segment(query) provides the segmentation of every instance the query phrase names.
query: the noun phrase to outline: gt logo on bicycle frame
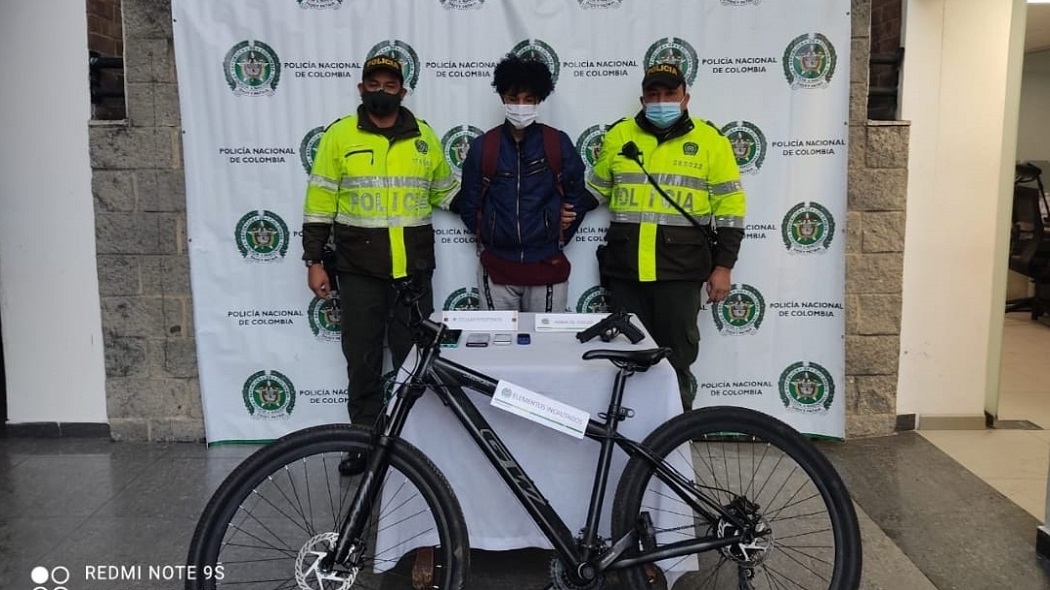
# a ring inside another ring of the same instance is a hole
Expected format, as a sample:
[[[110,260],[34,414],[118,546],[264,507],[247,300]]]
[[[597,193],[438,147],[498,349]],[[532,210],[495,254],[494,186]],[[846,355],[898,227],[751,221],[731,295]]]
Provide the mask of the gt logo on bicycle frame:
[[[490,429],[479,429],[481,437],[496,456],[500,465],[517,483],[526,496],[535,501],[544,505],[550,505],[524,471],[514,460],[508,450]]]

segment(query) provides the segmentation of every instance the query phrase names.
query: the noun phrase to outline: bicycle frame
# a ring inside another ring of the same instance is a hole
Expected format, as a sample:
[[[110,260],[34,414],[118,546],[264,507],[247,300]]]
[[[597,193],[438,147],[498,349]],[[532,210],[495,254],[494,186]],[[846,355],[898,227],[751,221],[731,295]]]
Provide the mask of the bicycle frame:
[[[424,319],[424,329],[435,334],[429,343],[418,346],[420,353],[410,378],[399,386],[391,410],[376,425],[375,444],[361,486],[341,527],[339,541],[328,557],[330,563],[345,563],[376,499],[380,482],[385,476],[390,445],[399,438],[412,407],[425,390],[430,388],[453,413],[479,447],[568,567],[568,574],[582,583],[592,580],[601,573],[711,550],[743,542],[743,536],[712,536],[670,544],[656,551],[641,551],[636,557],[620,558],[629,548],[638,546],[638,530],[631,530],[614,541],[599,555],[598,531],[603,501],[606,491],[613,446],[618,446],[631,457],[642,456],[653,468],[657,477],[695,510],[710,521],[720,518],[734,525],[738,531],[746,530],[746,525],[643,446],[617,433],[617,424],[629,416],[621,404],[626,380],[633,372],[622,367],[615,378],[613,394],[603,422],[590,418],[584,436],[601,444],[580,552],[576,548],[576,541],[569,529],[464,391],[466,387],[491,398],[495,394],[497,380],[440,356],[438,342],[446,326]]]

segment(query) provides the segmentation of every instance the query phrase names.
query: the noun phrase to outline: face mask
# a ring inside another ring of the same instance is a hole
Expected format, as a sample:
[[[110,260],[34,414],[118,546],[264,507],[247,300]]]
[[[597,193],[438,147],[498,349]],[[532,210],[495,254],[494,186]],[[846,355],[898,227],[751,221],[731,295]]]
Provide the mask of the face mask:
[[[366,92],[362,93],[362,99],[364,107],[370,113],[382,117],[390,115],[396,112],[400,106],[402,97],[398,94],[391,94],[379,89],[378,91]]]
[[[523,129],[534,123],[537,118],[538,110],[538,105],[532,104],[505,104],[507,120],[517,129]]]
[[[658,128],[664,128],[668,127],[680,118],[682,113],[680,102],[655,102],[645,104],[645,117]]]

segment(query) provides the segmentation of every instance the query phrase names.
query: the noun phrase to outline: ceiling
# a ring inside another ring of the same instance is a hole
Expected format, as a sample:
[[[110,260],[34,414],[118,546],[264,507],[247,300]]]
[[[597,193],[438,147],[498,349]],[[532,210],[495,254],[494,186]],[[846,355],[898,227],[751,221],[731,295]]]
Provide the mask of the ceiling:
[[[1027,17],[1025,47],[1025,53],[1050,49],[1050,4],[1028,4],[1027,9]]]

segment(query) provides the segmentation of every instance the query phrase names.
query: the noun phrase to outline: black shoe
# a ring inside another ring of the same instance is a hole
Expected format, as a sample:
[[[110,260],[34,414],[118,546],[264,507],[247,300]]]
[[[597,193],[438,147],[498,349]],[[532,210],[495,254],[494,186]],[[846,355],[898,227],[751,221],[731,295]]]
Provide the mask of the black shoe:
[[[345,453],[338,466],[339,473],[344,476],[351,476],[358,475],[364,472],[367,466],[367,455],[362,452],[356,452],[352,453]]]

